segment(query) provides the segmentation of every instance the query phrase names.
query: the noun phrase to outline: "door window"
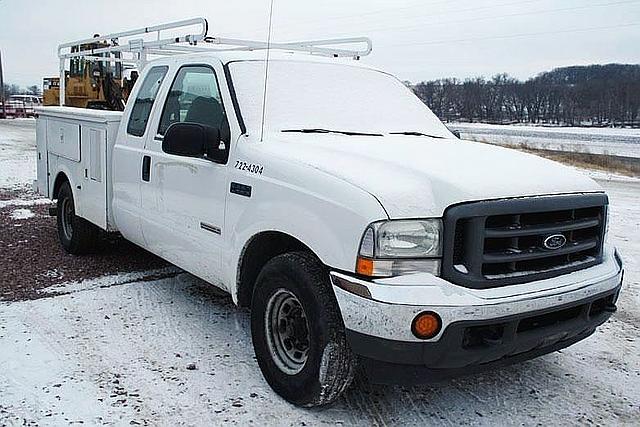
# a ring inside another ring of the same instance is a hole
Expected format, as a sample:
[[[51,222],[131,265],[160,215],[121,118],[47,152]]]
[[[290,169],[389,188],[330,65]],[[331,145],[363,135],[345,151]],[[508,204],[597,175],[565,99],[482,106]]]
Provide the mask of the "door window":
[[[131,135],[140,137],[144,135],[154,101],[164,78],[169,68],[165,66],[163,67],[155,67],[150,70],[142,84],[142,86],[136,98],[130,117],[127,128],[127,133]]]
[[[158,134],[163,135],[171,124],[182,122],[195,123],[212,127],[220,130],[221,139],[229,143],[230,135],[228,121],[224,109],[215,72],[207,66],[186,66],[179,70],[173,83],[165,104],[159,127]]]

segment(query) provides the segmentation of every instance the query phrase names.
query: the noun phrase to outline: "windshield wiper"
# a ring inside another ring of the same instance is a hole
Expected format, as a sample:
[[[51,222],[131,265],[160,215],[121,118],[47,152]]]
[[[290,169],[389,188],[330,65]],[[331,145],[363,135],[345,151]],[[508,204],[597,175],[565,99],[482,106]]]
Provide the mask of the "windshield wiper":
[[[421,132],[413,131],[408,131],[404,132],[392,132],[389,134],[393,135],[397,135],[418,136],[422,136],[440,139],[445,139],[445,137],[441,136],[426,134]]]
[[[382,137],[382,134],[369,133],[348,131],[332,130],[317,128],[305,128],[303,129],[292,129],[282,130],[282,132],[293,133],[293,132],[302,133],[332,133],[345,135],[352,136],[377,136]]]

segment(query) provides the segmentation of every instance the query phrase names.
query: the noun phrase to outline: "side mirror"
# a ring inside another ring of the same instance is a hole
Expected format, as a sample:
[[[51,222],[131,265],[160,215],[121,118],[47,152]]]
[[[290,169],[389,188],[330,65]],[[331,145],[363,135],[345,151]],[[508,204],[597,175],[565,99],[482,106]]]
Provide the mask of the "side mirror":
[[[227,161],[228,153],[227,147],[221,139],[219,129],[209,126],[195,123],[183,122],[172,124],[167,130],[164,136],[162,144],[162,150],[166,153],[185,157],[204,158],[220,163],[224,163]]]

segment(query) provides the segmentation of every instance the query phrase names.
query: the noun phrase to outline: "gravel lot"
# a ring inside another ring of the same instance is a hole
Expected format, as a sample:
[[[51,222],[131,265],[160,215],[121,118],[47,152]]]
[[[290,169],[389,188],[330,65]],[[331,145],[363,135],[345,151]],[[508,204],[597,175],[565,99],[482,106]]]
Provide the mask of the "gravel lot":
[[[640,180],[593,174],[608,190],[612,205],[611,235],[627,262],[626,283],[617,314],[592,337],[567,349],[516,366],[430,386],[408,388],[371,385],[362,378],[334,406],[319,410],[296,409],[276,396],[261,377],[251,346],[248,313],[235,307],[227,295],[134,246],[116,239],[104,242],[102,250],[93,256],[75,258],[62,253],[55,234],[55,219],[47,216],[48,205],[27,189],[35,170],[34,121],[0,121],[0,425],[66,425],[74,423],[109,425],[311,425],[334,424],[359,425],[638,425],[640,414],[640,202]],[[8,174],[5,167],[16,169]]]
[[[0,266],[0,300],[17,300],[38,298],[43,295],[40,291],[44,288],[69,282],[100,277],[105,275],[126,272],[146,271],[150,269],[158,269],[169,266],[166,262],[122,239],[106,236],[97,249],[96,253],[85,257],[75,257],[65,253],[58,241],[55,218],[49,216],[48,211],[51,205],[28,191],[22,191],[0,192],[0,247],[2,247],[2,262]]]

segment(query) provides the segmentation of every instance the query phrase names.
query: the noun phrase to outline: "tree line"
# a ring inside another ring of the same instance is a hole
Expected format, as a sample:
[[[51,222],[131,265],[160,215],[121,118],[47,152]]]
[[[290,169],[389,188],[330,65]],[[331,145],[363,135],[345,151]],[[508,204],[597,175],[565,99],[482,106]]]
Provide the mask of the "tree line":
[[[7,98],[12,95],[22,95],[26,94],[33,95],[41,95],[41,91],[39,86],[35,85],[29,86],[27,88],[23,88],[18,85],[14,84],[4,84],[4,93]]]
[[[411,86],[419,98],[424,102],[444,121],[464,121],[494,123],[539,123],[578,126],[640,126],[640,65],[607,64],[599,65],[566,67],[543,73],[524,82],[505,74],[499,74],[489,79],[481,77],[463,80],[451,78],[423,82]]]
[[[640,65],[607,64],[599,65],[566,67],[543,73],[524,82],[505,74],[499,74],[489,79],[479,77],[463,80],[448,78],[423,82],[410,86],[421,100],[427,104],[442,121],[463,121],[493,123],[538,123],[577,126],[629,126],[640,127]],[[5,84],[5,97],[16,94],[41,94],[40,88],[35,84],[24,89],[14,84]]]

